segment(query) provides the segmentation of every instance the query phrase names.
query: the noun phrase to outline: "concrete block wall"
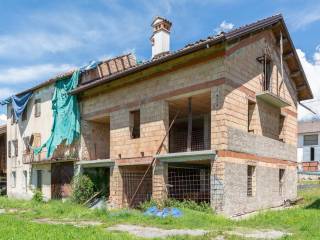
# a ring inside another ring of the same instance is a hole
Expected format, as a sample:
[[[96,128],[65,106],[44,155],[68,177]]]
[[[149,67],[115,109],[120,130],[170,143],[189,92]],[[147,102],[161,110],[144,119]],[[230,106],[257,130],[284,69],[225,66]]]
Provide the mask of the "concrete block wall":
[[[132,139],[130,134],[129,121],[130,110],[121,110],[111,113],[111,140],[110,144],[111,148],[111,159],[130,158],[152,157],[156,152],[165,134],[168,127],[169,115],[167,102],[162,101],[145,104],[140,106],[140,138]],[[163,147],[162,152],[167,152],[168,148],[168,140],[166,140]]]
[[[101,123],[90,121],[85,120],[81,120],[81,138],[80,142],[81,146],[81,153],[80,160],[85,160],[108,159],[110,155],[110,126],[107,122],[105,123]]]
[[[295,187],[297,182],[297,172],[295,166],[290,166],[274,164],[269,164],[258,161],[244,160],[240,161],[237,159],[228,158],[222,160],[225,162],[224,187],[224,198],[223,213],[226,215],[230,215],[241,214],[255,211],[258,209],[264,209],[279,206],[283,204],[285,200],[297,198],[297,188]],[[247,165],[254,165],[256,168],[256,184],[255,195],[251,197],[247,195]],[[285,169],[284,183],[282,195],[279,192],[279,169],[281,168]]]

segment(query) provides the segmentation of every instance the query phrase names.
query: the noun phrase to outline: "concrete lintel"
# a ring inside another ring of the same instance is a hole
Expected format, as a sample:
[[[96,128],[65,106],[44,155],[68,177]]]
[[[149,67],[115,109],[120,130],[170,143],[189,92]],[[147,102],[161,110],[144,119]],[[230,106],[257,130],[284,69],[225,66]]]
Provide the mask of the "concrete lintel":
[[[84,168],[102,167],[110,167],[114,165],[114,161],[110,159],[100,159],[96,160],[90,160],[80,161],[75,164],[79,165]]]
[[[190,161],[209,160],[214,160],[216,155],[216,152],[212,150],[206,150],[202,151],[196,151],[175,153],[171,153],[159,155],[156,156],[156,160],[157,159],[162,162],[186,162]]]

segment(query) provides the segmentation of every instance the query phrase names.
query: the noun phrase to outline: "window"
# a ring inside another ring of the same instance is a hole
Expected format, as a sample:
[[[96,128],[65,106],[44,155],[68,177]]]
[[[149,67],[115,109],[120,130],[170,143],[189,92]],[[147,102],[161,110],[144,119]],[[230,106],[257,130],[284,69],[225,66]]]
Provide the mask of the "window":
[[[13,156],[16,157],[18,156],[18,140],[14,140],[13,139],[12,144],[14,148],[14,152]]]
[[[280,141],[284,142],[285,140],[284,134],[284,130],[285,116],[281,115],[280,114],[279,123],[279,141]]]
[[[254,115],[255,103],[249,100],[248,101],[248,132],[254,133],[253,119]]]
[[[42,170],[36,170],[37,180],[36,184],[36,188],[40,190],[41,192],[42,188]]]
[[[22,114],[22,121],[26,121],[27,119],[27,112],[28,114],[27,105]]]
[[[15,109],[11,108],[11,115],[10,113],[11,117],[11,123],[12,125],[16,122],[15,113],[14,115],[14,110]]]
[[[25,147],[25,153],[28,154],[30,153],[30,137],[28,136],[26,137],[24,137],[23,140]]]
[[[279,194],[281,195],[283,194],[283,190],[284,180],[285,169],[279,169]]]
[[[265,53],[265,54],[257,58],[257,61],[263,65],[263,77],[262,90],[265,91],[269,91],[271,90],[271,86],[272,80],[271,78],[272,74],[272,63],[271,58],[269,54]]]
[[[248,165],[247,168],[247,196],[251,197],[255,196],[256,181],[255,176],[255,166]]]
[[[16,187],[16,172],[14,171],[13,170],[11,174],[12,180],[11,184],[13,188]]]
[[[41,99],[35,99],[35,117],[40,117],[41,113]]]
[[[24,170],[23,173],[24,179],[24,183],[25,191],[27,192],[28,187],[28,183],[27,179],[28,175],[26,170]]]
[[[11,141],[8,141],[8,156],[10,159],[12,155],[11,154]]]
[[[311,135],[304,135],[304,139],[303,142],[304,146],[314,145],[318,145],[318,136],[317,134],[313,134]]]
[[[315,149],[316,148],[312,147],[310,149],[310,161],[314,161],[315,159]]]
[[[131,111],[130,114],[130,128],[131,138],[136,139],[136,138],[140,138],[140,110],[135,110],[137,111]]]

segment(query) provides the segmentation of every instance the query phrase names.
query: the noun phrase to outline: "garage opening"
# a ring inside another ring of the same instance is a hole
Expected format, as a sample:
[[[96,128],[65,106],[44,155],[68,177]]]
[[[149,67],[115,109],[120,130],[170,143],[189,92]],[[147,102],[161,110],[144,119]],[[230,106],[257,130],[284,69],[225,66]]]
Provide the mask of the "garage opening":
[[[110,168],[108,167],[91,167],[89,168],[83,168],[83,174],[89,177],[92,181],[94,185],[94,192],[96,193],[100,193],[99,196],[102,196],[106,198],[106,201],[109,197],[110,193]]]
[[[146,171],[148,166],[125,166],[121,167],[120,168],[120,172],[122,177],[123,185],[123,206],[128,206],[142,178]],[[148,175],[145,178],[139,190],[132,203],[132,207],[137,207],[143,202],[151,200],[152,192],[152,171],[149,171]]]
[[[196,165],[186,164],[178,164],[174,165],[172,164],[168,166],[168,197],[179,201],[188,200],[193,201],[197,203],[210,203],[210,165],[204,165],[200,164]]]

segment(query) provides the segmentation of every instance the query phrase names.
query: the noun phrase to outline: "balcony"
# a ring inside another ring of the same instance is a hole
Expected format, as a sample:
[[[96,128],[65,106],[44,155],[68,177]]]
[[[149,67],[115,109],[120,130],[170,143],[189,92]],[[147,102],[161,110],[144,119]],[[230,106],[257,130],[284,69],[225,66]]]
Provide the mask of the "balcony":
[[[211,100],[210,92],[203,93],[170,101],[169,102],[170,122],[172,121],[176,113],[179,112],[179,114],[170,132],[169,137],[169,153],[175,153],[190,152],[208,150],[210,149],[210,122]]]
[[[34,154],[33,151],[25,151],[22,157],[22,160],[23,164],[32,164],[41,163],[63,161],[78,161],[79,159],[79,155],[78,144],[74,144],[70,146],[64,146],[64,144],[60,144],[62,145],[59,145],[51,158],[47,158],[47,150],[45,150],[41,151],[38,155]]]
[[[280,95],[275,94],[269,89],[270,90],[266,90],[257,94],[256,95],[257,99],[260,99],[276,107],[281,108],[285,107],[290,106],[290,103],[284,99],[279,96]]]

